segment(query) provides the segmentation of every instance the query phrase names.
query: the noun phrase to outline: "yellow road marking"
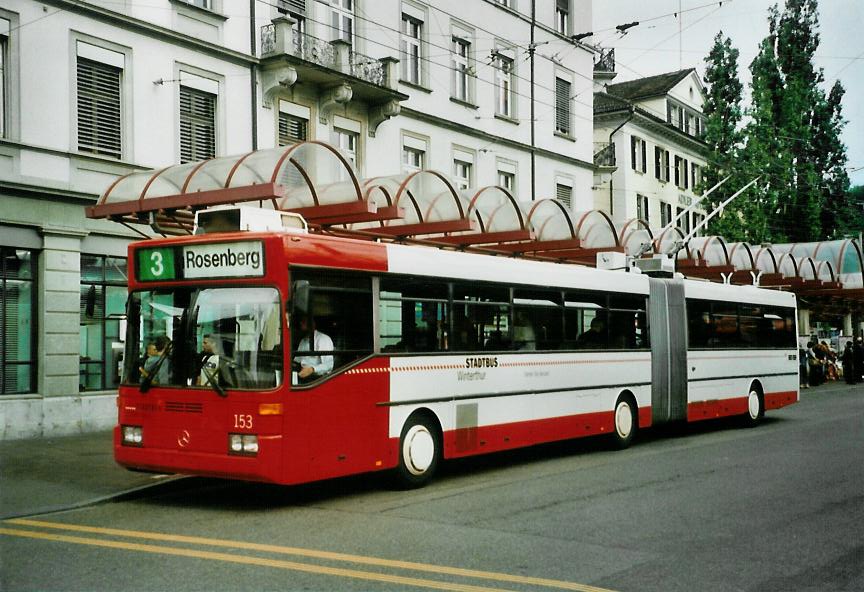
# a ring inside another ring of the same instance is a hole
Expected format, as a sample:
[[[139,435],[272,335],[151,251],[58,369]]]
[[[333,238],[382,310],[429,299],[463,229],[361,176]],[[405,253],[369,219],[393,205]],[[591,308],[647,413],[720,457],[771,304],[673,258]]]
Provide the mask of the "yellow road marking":
[[[359,564],[473,578],[570,590],[581,592],[612,592],[611,590],[573,582],[469,569],[371,557],[293,547],[182,535],[108,528],[25,519],[14,519],[5,521],[8,524],[123,537],[231,548],[299,556],[311,558],[355,563]]]
[[[0,528],[0,534],[28,538],[150,553],[203,559],[242,564],[277,568],[321,575],[327,575],[442,590],[464,592],[507,592],[499,589],[391,575],[340,568],[313,565],[281,560],[190,549],[97,539],[32,531]]]

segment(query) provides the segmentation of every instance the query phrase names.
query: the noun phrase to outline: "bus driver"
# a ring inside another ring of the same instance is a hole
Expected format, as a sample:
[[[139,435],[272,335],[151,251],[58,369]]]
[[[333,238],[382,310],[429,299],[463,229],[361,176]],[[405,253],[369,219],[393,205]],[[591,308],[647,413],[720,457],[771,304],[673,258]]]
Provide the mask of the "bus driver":
[[[332,339],[326,334],[316,330],[313,315],[303,315],[297,316],[297,329],[302,337],[297,348],[297,352],[315,352],[311,355],[298,355],[294,357],[294,364],[300,366],[296,376],[302,381],[306,381],[329,374],[333,369],[335,358],[331,355],[320,356],[320,352],[333,351],[334,347]]]

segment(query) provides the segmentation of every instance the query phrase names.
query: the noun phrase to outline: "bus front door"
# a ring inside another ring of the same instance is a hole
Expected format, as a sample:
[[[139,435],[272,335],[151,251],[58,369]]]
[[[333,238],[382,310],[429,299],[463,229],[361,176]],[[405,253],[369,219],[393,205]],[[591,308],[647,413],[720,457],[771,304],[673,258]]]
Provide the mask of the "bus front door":
[[[658,424],[687,419],[687,362],[686,339],[686,313],[683,281],[679,279],[659,279],[651,278],[649,296],[649,319],[652,361],[652,424]]]

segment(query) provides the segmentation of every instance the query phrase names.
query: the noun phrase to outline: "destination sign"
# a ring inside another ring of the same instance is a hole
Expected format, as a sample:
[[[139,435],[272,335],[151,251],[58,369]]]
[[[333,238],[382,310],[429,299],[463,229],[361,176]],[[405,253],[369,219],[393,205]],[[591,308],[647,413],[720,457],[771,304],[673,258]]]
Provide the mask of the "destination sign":
[[[262,241],[243,241],[239,242],[200,244],[176,247],[139,248],[137,258],[137,276],[140,281],[171,281],[183,279],[204,279],[250,277],[262,277],[264,273],[264,254]]]
[[[182,266],[184,279],[220,278],[231,277],[260,277],[264,275],[264,261],[263,244],[259,241],[238,242],[192,245],[182,247]]]

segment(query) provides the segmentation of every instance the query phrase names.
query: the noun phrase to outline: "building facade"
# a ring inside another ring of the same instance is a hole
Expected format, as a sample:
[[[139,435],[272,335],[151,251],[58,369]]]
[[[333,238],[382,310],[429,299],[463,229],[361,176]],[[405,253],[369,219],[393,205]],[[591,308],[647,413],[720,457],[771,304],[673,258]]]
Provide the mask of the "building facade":
[[[609,212],[615,220],[642,219],[655,233],[677,219],[677,225],[686,233],[700,224],[706,215],[704,208],[698,205],[687,211],[701,197],[702,173],[706,164],[707,147],[702,139],[704,131],[704,117],[701,109],[705,97],[704,88],[693,68],[614,84],[605,84],[594,96],[594,141],[600,167],[593,190],[595,207]]]
[[[538,3],[532,19],[530,0],[471,0],[467,1],[371,0],[166,0],[101,2],[9,0],[0,7],[0,318],[0,438],[8,439],[109,427],[116,417],[114,392],[120,377],[125,319],[126,245],[140,235],[114,222],[87,220],[83,213],[118,176],[126,173],[314,139],[337,145],[362,178],[394,174],[419,168],[441,170],[465,189],[501,184],[523,202],[557,196],[575,212],[592,208],[593,142],[592,48],[572,37],[591,28],[591,0]]]

